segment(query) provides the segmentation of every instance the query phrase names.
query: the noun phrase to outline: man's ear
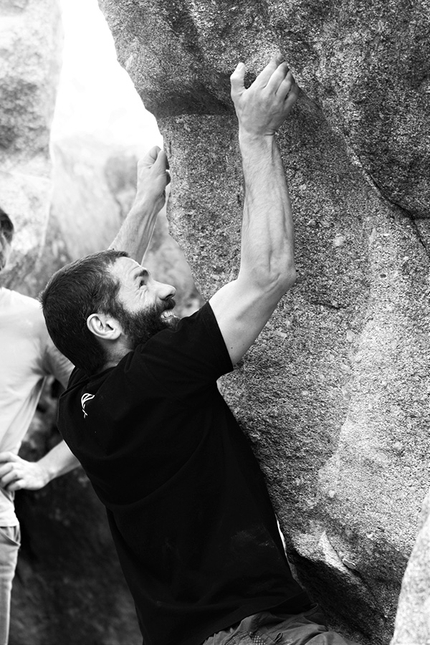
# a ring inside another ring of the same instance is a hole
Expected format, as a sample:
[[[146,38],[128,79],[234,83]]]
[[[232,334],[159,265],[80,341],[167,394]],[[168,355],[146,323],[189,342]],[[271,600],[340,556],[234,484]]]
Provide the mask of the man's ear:
[[[116,340],[121,336],[122,330],[117,320],[109,315],[101,313],[93,313],[87,319],[87,327],[97,337],[104,340]]]

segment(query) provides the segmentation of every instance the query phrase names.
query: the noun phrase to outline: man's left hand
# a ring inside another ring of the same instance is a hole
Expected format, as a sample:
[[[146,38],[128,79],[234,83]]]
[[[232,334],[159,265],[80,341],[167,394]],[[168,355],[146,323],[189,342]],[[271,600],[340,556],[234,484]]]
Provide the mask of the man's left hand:
[[[170,181],[170,175],[168,169],[168,163],[166,153],[157,146],[153,146],[138,163],[137,174],[137,191],[135,199],[135,204],[142,203],[149,201],[153,203],[157,212],[163,208],[165,201],[165,190]]]

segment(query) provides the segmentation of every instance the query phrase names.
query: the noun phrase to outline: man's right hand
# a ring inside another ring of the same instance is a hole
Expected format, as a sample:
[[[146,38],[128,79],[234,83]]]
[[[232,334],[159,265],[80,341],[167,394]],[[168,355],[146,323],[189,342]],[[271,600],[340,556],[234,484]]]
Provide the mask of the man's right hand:
[[[273,58],[247,90],[244,85],[246,66],[240,62],[231,76],[231,93],[239,123],[239,134],[247,134],[253,136],[272,136],[286,118],[297,100],[298,92],[298,87],[286,63]]]

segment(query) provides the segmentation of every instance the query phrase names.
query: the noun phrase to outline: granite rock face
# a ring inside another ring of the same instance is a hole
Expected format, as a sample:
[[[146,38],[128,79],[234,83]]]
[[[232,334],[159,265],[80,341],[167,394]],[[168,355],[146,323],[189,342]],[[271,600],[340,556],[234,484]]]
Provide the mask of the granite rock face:
[[[9,214],[15,225],[16,233],[11,269],[4,277],[4,284],[18,283],[34,263],[44,239],[49,211],[51,184],[50,177],[49,136],[61,63],[62,32],[58,0],[3,0],[0,5],[0,118],[0,206]]]
[[[418,517],[428,485],[429,367],[429,148],[429,3],[424,1],[324,2],[188,0],[100,0],[100,5],[112,30],[120,61],[130,74],[146,106],[155,114],[165,141],[172,174],[171,229],[185,251],[202,294],[209,296],[238,272],[239,236],[243,196],[235,117],[229,95],[229,76],[240,59],[248,64],[250,80],[274,53],[284,55],[303,90],[290,121],[283,126],[278,138],[292,194],[297,231],[298,283],[282,301],[262,334],[234,375],[224,378],[223,391],[252,443],[264,469],[285,536],[290,557],[303,584],[325,609],[332,624],[364,643],[387,644],[391,639],[401,580],[417,533]]]

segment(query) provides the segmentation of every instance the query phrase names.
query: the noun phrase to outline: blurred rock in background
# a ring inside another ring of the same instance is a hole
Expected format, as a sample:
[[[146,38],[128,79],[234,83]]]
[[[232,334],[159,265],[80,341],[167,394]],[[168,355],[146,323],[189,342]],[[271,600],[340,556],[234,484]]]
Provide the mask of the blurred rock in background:
[[[49,211],[51,184],[50,177],[52,168],[49,152],[50,131],[61,65],[62,31],[59,6],[56,0],[27,1],[5,0],[0,4],[0,189],[0,205],[13,219],[16,229],[15,248],[9,272],[1,275],[5,285],[18,284],[33,266],[36,257],[43,243]]]

